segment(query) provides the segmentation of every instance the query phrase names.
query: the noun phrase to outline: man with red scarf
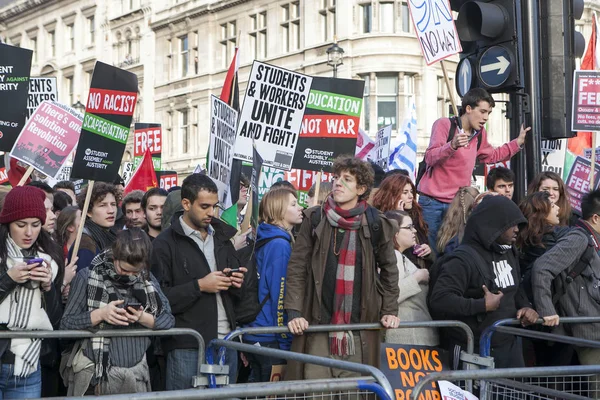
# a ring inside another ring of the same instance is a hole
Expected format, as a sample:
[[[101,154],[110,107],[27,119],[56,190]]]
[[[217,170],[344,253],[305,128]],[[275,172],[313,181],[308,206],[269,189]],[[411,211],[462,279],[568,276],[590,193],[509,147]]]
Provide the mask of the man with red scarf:
[[[376,331],[349,331],[302,334],[310,325],[327,324],[339,325],[380,322],[386,328],[398,328],[399,320],[397,316],[399,291],[398,282],[399,278],[393,244],[394,235],[398,228],[394,222],[378,214],[378,224],[371,224],[367,217],[369,206],[367,202],[374,180],[374,173],[369,163],[354,157],[347,156],[336,159],[333,166],[333,188],[323,205],[310,208],[304,212],[304,219],[289,261],[285,301],[290,330],[295,336],[292,343],[292,351],[322,356],[328,354],[335,359],[379,366],[380,333]],[[286,379],[325,379],[351,377],[360,374],[319,366],[289,362],[286,372]],[[379,239],[375,249],[371,241],[372,229],[371,225],[377,225]],[[322,213],[317,226],[313,228],[313,213]]]

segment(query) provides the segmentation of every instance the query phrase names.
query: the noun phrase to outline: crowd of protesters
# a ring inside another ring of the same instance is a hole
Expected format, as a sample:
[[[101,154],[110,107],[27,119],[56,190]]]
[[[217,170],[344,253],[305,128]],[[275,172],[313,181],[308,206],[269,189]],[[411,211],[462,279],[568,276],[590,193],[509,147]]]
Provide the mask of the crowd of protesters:
[[[596,324],[574,325],[567,332],[559,323],[562,316],[600,316],[600,256],[600,191],[589,192],[582,201],[582,216],[573,213],[562,178],[551,172],[542,173],[531,182],[527,197],[518,205],[511,201],[517,176],[500,166],[489,173],[484,194],[469,186],[476,157],[485,162],[505,161],[522,149],[528,129],[523,128],[518,138],[496,149],[489,144],[484,126],[495,102],[484,90],[476,89],[464,96],[460,117],[436,121],[425,157],[427,168],[417,186],[403,169],[383,173],[376,165],[348,155],[337,158],[332,167],[332,180],[308,191],[309,208],[300,207],[295,189],[288,181],[277,182],[259,203],[259,224],[253,239],[240,228],[246,216],[249,181],[241,178],[236,227],[219,219],[218,186],[205,174],[191,174],[169,192],[156,188],[123,194],[123,181],[94,183],[78,249],[74,249],[88,189],[76,195],[72,182],[60,182],[52,188],[40,181],[0,193],[0,327],[4,330],[79,330],[192,328],[202,335],[206,344],[241,327],[288,327],[289,333],[244,334],[244,343],[378,366],[381,342],[444,347],[456,356],[466,345],[463,333],[450,329],[420,328],[395,330],[401,322],[453,319],[469,324],[477,341],[481,332],[500,318],[519,318],[525,327],[543,318],[545,329],[563,329],[562,333],[596,341],[600,330]],[[191,337],[97,337],[72,341],[28,339],[0,340],[0,398],[130,393],[191,388],[197,365],[197,342]],[[525,342],[512,336],[498,334],[493,337],[491,352],[497,368],[536,365],[598,364],[599,349],[558,346],[549,351],[547,342]],[[229,383],[270,381],[273,366],[286,364],[285,379],[324,379],[352,377],[357,373],[226,349]],[[377,330],[306,333],[312,325],[378,323],[387,329],[384,338]],[[255,300],[260,305],[250,318],[239,311]],[[566,277],[582,260],[586,263],[568,285]],[[256,292],[248,291],[250,273],[257,275]],[[455,368],[460,358],[452,357]]]

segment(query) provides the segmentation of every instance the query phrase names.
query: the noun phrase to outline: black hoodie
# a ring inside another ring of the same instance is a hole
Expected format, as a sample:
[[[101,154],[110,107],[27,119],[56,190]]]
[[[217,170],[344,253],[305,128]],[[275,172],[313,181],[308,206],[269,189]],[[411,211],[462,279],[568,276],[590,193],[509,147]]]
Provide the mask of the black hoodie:
[[[507,229],[527,222],[520,210],[512,201],[503,196],[487,196],[475,209],[468,219],[462,243],[452,254],[440,260],[440,269],[429,298],[431,312],[435,319],[453,319],[462,321],[468,324],[474,332],[477,344],[483,330],[498,320],[506,318],[515,318],[517,310],[523,307],[531,307],[523,291],[518,287],[521,277],[517,252],[514,246],[500,246],[496,241]],[[497,310],[486,313],[483,284],[493,293],[500,291],[504,294]],[[459,344],[464,345],[466,341],[465,335],[459,330],[450,329],[447,333],[444,341],[446,345]],[[494,347],[513,340],[510,336],[495,334],[492,343]],[[476,257],[465,251],[467,246],[481,257]]]

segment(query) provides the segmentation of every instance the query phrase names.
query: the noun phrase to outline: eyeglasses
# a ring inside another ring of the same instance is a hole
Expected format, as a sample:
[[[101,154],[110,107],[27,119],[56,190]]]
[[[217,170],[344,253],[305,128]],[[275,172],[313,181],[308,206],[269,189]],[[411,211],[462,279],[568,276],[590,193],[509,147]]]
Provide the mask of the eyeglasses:
[[[398,228],[402,229],[411,230],[415,229],[415,226],[411,224],[411,225],[405,226],[401,226]]]

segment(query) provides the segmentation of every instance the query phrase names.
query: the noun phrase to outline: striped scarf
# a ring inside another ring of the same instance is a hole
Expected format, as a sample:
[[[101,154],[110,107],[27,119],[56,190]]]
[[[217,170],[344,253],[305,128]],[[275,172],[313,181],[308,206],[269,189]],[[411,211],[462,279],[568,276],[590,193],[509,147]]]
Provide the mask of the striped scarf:
[[[344,235],[338,254],[335,250],[335,246],[337,241],[334,236],[334,253],[338,256],[334,297],[331,324],[350,324],[351,320],[354,291],[354,282],[356,259],[356,248],[358,237],[357,232],[361,225],[362,217],[368,206],[365,200],[359,202],[355,208],[348,210],[344,210],[338,207],[332,196],[328,196],[323,208],[328,221],[333,228]],[[330,332],[330,354],[343,356],[355,354],[354,342],[352,332]]]
[[[33,330],[53,330],[52,325],[44,308],[42,293],[37,282],[28,281],[28,283],[19,285],[0,303],[0,324],[6,324],[7,328],[12,331]],[[41,339],[11,339],[10,351],[15,355],[14,375],[20,377],[27,377],[38,369],[38,362],[42,343]],[[7,239],[7,269],[13,268],[16,263],[23,262],[23,251],[9,235]],[[51,267],[53,280],[57,277],[58,266],[48,254],[38,252],[33,256],[43,258]]]
[[[143,272],[138,275],[118,275],[115,269],[112,251],[109,249],[97,255],[91,263],[87,289],[87,304],[89,312],[98,309],[113,301],[122,300],[136,300],[142,304],[144,311],[156,316],[162,312],[162,303],[150,279],[146,279]],[[97,379],[108,378],[107,372],[110,367],[109,350],[111,338],[95,337],[91,341]],[[136,327],[135,325],[125,326],[114,326],[103,322],[98,326],[98,330],[109,329],[131,329]]]

